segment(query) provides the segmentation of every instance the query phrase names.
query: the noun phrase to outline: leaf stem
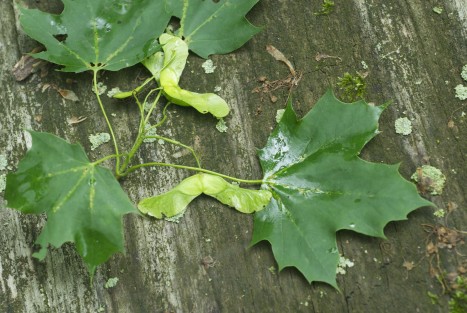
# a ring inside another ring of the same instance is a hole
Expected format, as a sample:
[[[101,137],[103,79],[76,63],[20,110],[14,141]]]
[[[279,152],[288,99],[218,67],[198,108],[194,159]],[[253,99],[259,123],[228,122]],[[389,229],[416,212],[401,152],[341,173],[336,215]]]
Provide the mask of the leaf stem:
[[[140,109],[141,114],[140,125],[137,137],[130,151],[126,155],[126,157],[117,174],[117,178],[119,177],[126,176],[128,173],[127,168],[131,161],[131,160],[136,153],[143,142],[145,138],[145,133],[150,129],[144,129],[154,108],[157,104],[160,98],[162,92],[159,88],[151,90],[145,98],[143,104],[138,102]],[[144,106],[147,102],[148,98],[151,94],[159,89],[159,92],[152,104],[151,108],[146,116],[144,116]]]
[[[179,169],[183,169],[193,171],[200,172],[213,175],[224,178],[229,180],[247,184],[261,184],[265,181],[261,180],[251,180],[241,179],[226,175],[216,172],[201,168],[197,167],[193,167],[176,164],[159,162],[148,162],[150,163],[139,164],[131,167],[127,169],[126,175],[140,168],[154,166],[170,167]]]
[[[190,151],[196,161],[198,169],[199,168],[201,168],[199,159],[196,153],[193,148],[182,143],[178,141],[172,139],[157,135],[153,135],[151,136],[144,136],[144,139],[159,139],[170,143],[175,145],[180,146]]]
[[[97,160],[92,163],[93,166],[94,164],[94,166],[104,162],[105,161],[109,159],[116,158],[122,155],[113,154],[111,155],[109,155]]]
[[[98,88],[97,77],[98,69],[93,69],[93,81],[94,91],[96,95],[99,105],[106,122],[109,129],[109,131],[111,135],[114,147],[116,159],[116,165],[115,170],[116,176],[119,176],[120,161],[120,157],[119,150],[115,135],[111,124],[106,112],[100,96]]]
[[[183,3],[182,16],[180,20],[180,26],[179,30],[178,35],[180,38],[183,38],[184,26],[185,26],[184,24],[187,13],[189,2],[188,0],[183,0]]]
[[[144,120],[143,125],[144,123],[143,127],[147,124],[151,115],[159,100],[162,93],[162,88],[158,87],[160,88],[152,89],[145,98],[143,105],[143,111],[144,109],[144,105],[147,101],[148,98],[153,92],[158,91],[160,91],[159,92],[152,104],[150,109],[149,109],[145,119]]]

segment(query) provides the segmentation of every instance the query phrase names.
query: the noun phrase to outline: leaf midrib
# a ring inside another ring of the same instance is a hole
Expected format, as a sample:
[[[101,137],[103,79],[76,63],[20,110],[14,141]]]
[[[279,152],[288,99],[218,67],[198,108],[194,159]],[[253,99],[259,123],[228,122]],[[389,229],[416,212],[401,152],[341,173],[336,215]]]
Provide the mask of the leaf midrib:
[[[194,35],[202,28],[208,23],[212,21],[212,20],[215,16],[217,14],[222,10],[229,1],[227,0],[227,1],[223,3],[220,7],[207,18],[206,18],[204,22],[199,25],[198,26],[198,27],[193,30],[189,35],[185,37],[185,42],[189,45],[190,40],[193,35]],[[190,1],[187,1],[187,8],[188,6],[188,2]]]

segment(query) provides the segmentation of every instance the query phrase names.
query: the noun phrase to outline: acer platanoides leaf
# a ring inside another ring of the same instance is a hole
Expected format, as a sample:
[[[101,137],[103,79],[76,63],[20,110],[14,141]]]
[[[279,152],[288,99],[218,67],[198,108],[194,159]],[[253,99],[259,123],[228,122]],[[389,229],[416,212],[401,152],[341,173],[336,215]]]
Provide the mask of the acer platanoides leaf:
[[[33,55],[34,57],[42,59],[64,66],[62,71],[71,72],[80,72],[88,70],[98,70],[102,69],[114,71],[134,65],[160,49],[157,39],[164,30],[171,17],[165,8],[165,0],[135,0],[131,1],[117,0],[63,0],[64,6],[64,11],[60,15],[47,13],[34,9],[28,9],[22,8],[20,21],[23,29],[29,36],[45,45],[47,50]]]
[[[398,171],[398,165],[389,165],[366,162],[358,157],[361,150],[378,132],[378,119],[384,108],[371,106],[362,101],[348,104],[338,101],[331,92],[327,92],[303,119],[297,120],[290,101],[281,120],[264,147],[259,152],[262,167],[265,173],[266,188],[272,192],[273,196],[268,208],[255,214],[254,230],[252,244],[265,240],[269,241],[280,269],[291,266],[297,268],[309,282],[316,281],[325,282],[337,288],[335,277],[339,256],[336,241],[336,232],[345,229],[371,236],[384,237],[383,229],[388,222],[406,219],[408,213],[422,206],[433,205],[420,197],[415,186],[401,177]]]
[[[224,54],[236,50],[258,33],[262,29],[252,25],[245,17],[245,16],[259,0],[222,0],[216,1],[194,0],[166,0],[168,10],[175,16],[181,19],[181,26],[177,35],[184,38],[191,51],[204,58],[212,54]]]
[[[83,258],[91,274],[99,264],[103,263],[113,254],[124,250],[122,223],[122,216],[128,213],[134,213],[138,212],[109,170],[90,162],[81,146],[77,144],[73,145],[51,134],[35,132],[31,132],[33,143],[31,148],[20,162],[16,172],[8,174],[5,195],[9,207],[16,209],[22,212],[39,214],[45,212],[47,216],[47,222],[36,241],[41,249],[33,255],[41,260],[45,258],[49,244],[55,247],[59,247],[66,242],[74,242],[79,253]]]

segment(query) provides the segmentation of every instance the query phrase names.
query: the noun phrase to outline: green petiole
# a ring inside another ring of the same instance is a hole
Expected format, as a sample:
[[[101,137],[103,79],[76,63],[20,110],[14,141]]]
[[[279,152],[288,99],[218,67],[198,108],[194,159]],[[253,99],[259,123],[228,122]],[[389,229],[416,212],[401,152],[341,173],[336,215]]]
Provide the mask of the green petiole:
[[[126,175],[141,168],[146,167],[156,166],[169,167],[188,170],[198,172],[209,174],[227,179],[233,181],[240,183],[249,184],[255,184],[257,185],[265,183],[263,180],[253,180],[241,179],[205,169],[197,167],[193,167],[176,164],[159,162],[150,162],[136,165],[128,168]]]
[[[119,177],[120,159],[119,149],[113,129],[109,119],[106,113],[104,106],[100,97],[98,88],[97,77],[98,69],[94,69],[93,72],[93,83],[94,91],[96,95],[100,108],[110,132],[114,147],[116,158],[116,162],[115,173],[117,177]]]

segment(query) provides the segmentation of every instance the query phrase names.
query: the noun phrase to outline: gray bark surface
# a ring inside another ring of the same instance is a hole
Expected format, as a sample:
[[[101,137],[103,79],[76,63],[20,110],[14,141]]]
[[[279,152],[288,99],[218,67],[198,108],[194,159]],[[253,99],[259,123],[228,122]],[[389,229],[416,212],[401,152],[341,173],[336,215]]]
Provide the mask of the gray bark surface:
[[[335,11],[325,16],[314,15],[320,9],[321,1],[261,0],[247,16],[254,25],[263,25],[265,29],[235,53],[211,57],[217,67],[213,74],[205,74],[200,66],[205,61],[192,55],[180,85],[190,90],[211,92],[216,85],[222,87],[220,93],[233,108],[226,120],[229,130],[225,133],[217,132],[215,119],[182,107],[172,107],[163,134],[192,146],[198,151],[206,168],[237,177],[258,179],[262,176],[255,149],[262,147],[275,124],[276,111],[284,107],[288,88],[281,88],[268,94],[253,92],[262,76],[271,81],[287,78],[288,68],[270,56],[264,47],[271,44],[284,53],[303,76],[293,92],[295,108],[299,115],[305,114],[329,87],[334,87],[343,73],[368,72],[366,101],[380,104],[392,100],[392,104],[384,113],[380,122],[381,133],[363,150],[362,158],[376,162],[401,163],[400,172],[406,179],[422,164],[431,164],[447,175],[446,187],[442,195],[429,198],[440,208],[447,209],[450,202],[459,206],[446,218],[449,227],[466,230],[467,141],[466,102],[455,98],[454,86],[464,83],[459,73],[467,61],[467,6],[464,0],[445,1],[365,0],[336,1]],[[434,225],[444,221],[433,216],[434,208],[422,208],[409,215],[408,221],[391,222],[385,229],[387,240],[366,237],[350,232],[339,232],[338,237],[340,252],[356,264],[343,275],[338,275],[339,292],[324,284],[308,284],[297,270],[286,269],[279,273],[269,270],[277,266],[267,242],[248,249],[253,227],[252,217],[240,214],[208,198],[196,199],[178,224],[134,216],[125,217],[126,254],[113,256],[110,261],[99,267],[92,283],[85,267],[72,244],[50,250],[42,263],[31,257],[35,241],[45,221],[42,216],[24,215],[8,208],[0,193],[0,312],[10,313],[29,312],[128,312],[132,313],[167,312],[447,312],[447,297],[442,296],[441,286],[430,273],[430,266],[438,262],[425,249],[431,238],[422,224]],[[91,89],[92,75],[61,73],[52,65],[45,77],[37,73],[18,83],[10,72],[20,58],[38,45],[21,31],[12,0],[1,0],[0,9],[0,153],[7,156],[10,171],[14,169],[29,144],[25,129],[51,132],[71,142],[81,142],[92,159],[113,152],[109,143],[94,151],[90,150],[89,135],[107,130]],[[125,180],[122,185],[135,203],[143,197],[169,190],[190,173],[168,168],[143,170]],[[138,112],[131,101],[118,102],[104,96],[106,106],[111,113],[118,139],[126,145],[130,145],[138,127]],[[106,71],[99,79],[110,89],[117,86],[124,90],[138,85],[148,74],[141,65],[115,73]],[[140,159],[172,160],[192,166],[192,159],[179,148],[167,144],[160,146],[144,145]],[[441,249],[439,262],[447,273],[455,272],[467,250],[459,244],[455,249]],[[406,137],[394,132],[394,120],[405,116],[412,120],[413,132]],[[42,91],[45,83],[72,90],[78,95],[80,102],[65,100],[52,88]],[[59,1],[29,1],[28,5],[60,12]],[[71,126],[66,121],[73,116],[88,116],[84,122]],[[119,280],[114,288],[103,287],[110,277]],[[439,295],[440,305],[433,305],[428,292]],[[416,265],[410,271],[403,267],[405,260]],[[336,57],[315,60],[318,53]],[[442,14],[434,13],[433,7],[442,4]]]

